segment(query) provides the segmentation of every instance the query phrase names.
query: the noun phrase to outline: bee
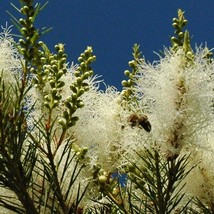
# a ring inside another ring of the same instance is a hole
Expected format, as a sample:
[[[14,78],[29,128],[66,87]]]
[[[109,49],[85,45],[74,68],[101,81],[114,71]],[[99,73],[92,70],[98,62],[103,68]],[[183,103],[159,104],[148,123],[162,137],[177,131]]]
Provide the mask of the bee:
[[[128,119],[128,121],[130,125],[132,128],[135,127],[143,128],[145,131],[150,132],[151,130],[151,125],[149,121],[148,122],[148,117],[145,115],[139,115],[139,116],[136,114],[131,114]]]

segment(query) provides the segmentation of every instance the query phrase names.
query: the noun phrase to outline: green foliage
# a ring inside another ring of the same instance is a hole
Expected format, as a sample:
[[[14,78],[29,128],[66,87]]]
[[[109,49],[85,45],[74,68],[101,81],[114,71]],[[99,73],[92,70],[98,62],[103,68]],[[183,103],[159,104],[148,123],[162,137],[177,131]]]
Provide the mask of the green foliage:
[[[18,202],[13,203],[9,201],[7,197],[1,196],[0,203],[6,207],[18,213],[23,213],[24,211],[23,207],[26,207],[26,212],[30,213],[36,213],[35,207],[28,191],[28,188],[32,185],[31,180],[37,158],[35,145],[33,144],[26,146],[27,133],[27,129],[26,118],[29,110],[25,110],[22,101],[20,98],[19,89],[15,86],[6,86],[1,76],[0,77],[0,143],[0,184],[5,188],[11,190],[16,194],[18,199],[23,205],[21,208]]]
[[[189,209],[188,205],[190,201],[186,202],[186,206],[179,207],[179,203],[183,198],[185,194],[181,192],[186,184],[181,182],[193,168],[187,169],[188,157],[184,156],[177,159],[166,160],[165,157],[161,156],[159,151],[155,149],[148,150],[148,148],[137,152],[138,162],[133,162],[132,160],[128,160],[129,164],[125,168],[128,177],[126,187],[121,187],[121,184],[115,180],[106,181],[100,185],[102,191],[114,205],[111,213],[155,213],[159,213],[163,214],[172,213],[176,210],[176,213],[183,213]]]
[[[185,184],[182,184],[182,181],[191,170],[187,170],[188,158],[184,156],[177,159],[165,160],[165,157],[161,157],[158,151],[155,149],[151,151],[147,149],[138,154],[139,158],[139,163],[132,163],[128,175],[131,181],[130,188],[131,189],[130,196],[131,209],[138,213],[142,213],[143,209],[150,213],[170,213],[177,209],[177,213],[182,213],[186,207],[177,208],[184,195],[181,191],[184,187]],[[137,204],[141,204],[141,206],[136,205],[136,201],[138,202]]]

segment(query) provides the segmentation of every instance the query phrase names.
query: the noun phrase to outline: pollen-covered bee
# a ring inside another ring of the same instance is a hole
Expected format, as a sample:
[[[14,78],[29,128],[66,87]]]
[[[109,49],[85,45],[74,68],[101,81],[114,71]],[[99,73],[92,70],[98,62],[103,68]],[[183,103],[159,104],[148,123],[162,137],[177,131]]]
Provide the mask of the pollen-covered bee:
[[[135,127],[143,128],[145,131],[150,132],[151,130],[151,125],[149,121],[148,122],[148,117],[145,115],[139,115],[139,116],[136,114],[131,114],[128,119],[128,121],[130,125],[132,128]]]

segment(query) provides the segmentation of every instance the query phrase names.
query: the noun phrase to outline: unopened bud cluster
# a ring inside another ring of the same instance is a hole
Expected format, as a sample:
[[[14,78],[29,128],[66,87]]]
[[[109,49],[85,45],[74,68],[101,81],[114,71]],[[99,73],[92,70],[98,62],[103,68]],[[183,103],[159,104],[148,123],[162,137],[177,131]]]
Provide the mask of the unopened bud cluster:
[[[93,75],[93,71],[91,67],[90,66],[91,63],[96,60],[96,58],[94,54],[93,56],[93,51],[91,47],[87,47],[87,49],[82,53],[78,59],[79,63],[80,63],[76,71],[74,72],[75,80],[70,86],[70,90],[72,91],[71,96],[70,96],[65,100],[64,105],[66,106],[66,110],[64,110],[63,114],[63,118],[61,118],[59,122],[63,127],[64,128],[68,128],[72,126],[74,126],[78,119],[76,116],[73,116],[74,112],[78,109],[83,107],[84,106],[83,101],[79,99],[82,94],[89,90],[89,86],[86,80],[91,76]]]
[[[188,21],[185,19],[183,11],[179,9],[178,12],[178,18],[173,18],[173,22],[172,26],[176,29],[175,30],[174,32],[176,36],[172,36],[171,38],[172,48],[175,52],[176,51],[181,47],[183,48],[187,62],[192,62],[194,58],[194,54],[191,47],[190,42],[191,42],[190,39],[189,33],[187,30],[184,32],[183,33],[183,28],[187,25]]]
[[[20,11],[25,17],[26,18],[20,18],[19,20],[20,30],[22,37],[19,41],[19,43],[18,47],[19,51],[24,57],[27,61],[30,61],[37,57],[38,51],[38,50],[40,46],[37,41],[40,37],[39,31],[35,29],[34,24],[36,14],[35,13],[35,9],[31,4],[31,2],[26,2],[25,1],[26,5],[22,7]]]
[[[50,88],[50,91],[44,96],[45,100],[44,104],[48,109],[52,109],[58,106],[59,102],[62,98],[62,96],[60,92],[62,88],[65,84],[64,82],[60,80],[63,75],[66,74],[67,70],[66,65],[67,56],[64,52],[64,46],[63,44],[59,44],[55,46],[55,48],[57,52],[56,54],[53,54],[40,59],[45,61],[48,63],[43,66],[45,75],[46,75],[47,81],[46,79],[46,84],[49,84]]]
[[[73,152],[78,156],[76,157],[80,160],[83,160],[84,159],[87,152],[88,152],[88,148],[86,147],[80,148],[74,141],[71,146],[72,146],[72,148]]]
[[[134,83],[135,81],[133,79],[136,74],[138,70],[138,65],[141,59],[141,52],[139,50],[140,46],[136,44],[134,44],[133,51],[133,55],[134,59],[128,62],[128,64],[131,69],[131,71],[127,70],[124,71],[124,75],[128,77],[128,80],[123,80],[122,83],[121,83],[124,88],[124,90],[122,92],[122,96],[127,100],[129,100],[131,95],[133,94],[133,89]]]
[[[185,26],[187,25],[187,21],[184,16],[184,12],[183,11],[179,9],[178,12],[178,18],[173,18],[173,22],[172,26],[176,29],[175,30],[174,32],[177,37],[178,38],[174,37],[171,37],[172,47],[177,50],[178,46],[183,46],[184,32],[182,31]]]
[[[93,168],[93,177],[95,182],[97,182],[102,186],[108,181],[108,177],[109,177],[107,172],[103,169],[101,167],[98,163],[97,165],[94,165]]]

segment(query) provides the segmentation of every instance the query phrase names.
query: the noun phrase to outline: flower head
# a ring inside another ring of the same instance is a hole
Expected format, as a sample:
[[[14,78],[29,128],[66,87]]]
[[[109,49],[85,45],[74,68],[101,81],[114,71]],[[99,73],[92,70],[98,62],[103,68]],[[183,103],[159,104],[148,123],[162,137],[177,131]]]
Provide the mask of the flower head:
[[[20,60],[21,56],[20,55],[17,51],[14,46],[14,41],[11,35],[11,27],[9,27],[5,26],[7,27],[2,27],[2,31],[3,30],[0,34],[0,71],[2,72],[4,79],[4,81],[8,82],[11,84],[15,83],[15,76],[19,75],[21,68]]]

